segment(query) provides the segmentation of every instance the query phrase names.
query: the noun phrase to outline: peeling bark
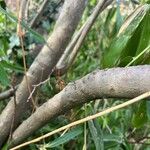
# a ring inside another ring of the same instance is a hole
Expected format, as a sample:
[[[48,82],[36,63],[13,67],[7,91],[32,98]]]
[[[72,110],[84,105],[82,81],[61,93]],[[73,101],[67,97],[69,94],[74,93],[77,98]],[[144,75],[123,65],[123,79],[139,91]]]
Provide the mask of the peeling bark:
[[[150,90],[150,65],[145,65],[143,66],[136,66],[124,68],[117,68],[101,70],[97,70],[74,82],[70,83],[59,93],[49,100],[36,110],[37,111],[33,114],[18,127],[13,134],[11,146],[14,146],[19,144],[31,135],[36,131],[47,123],[52,119],[57,117],[58,115],[62,114],[79,105],[83,104],[92,100],[95,100],[99,98],[124,98],[126,99],[135,97]]]

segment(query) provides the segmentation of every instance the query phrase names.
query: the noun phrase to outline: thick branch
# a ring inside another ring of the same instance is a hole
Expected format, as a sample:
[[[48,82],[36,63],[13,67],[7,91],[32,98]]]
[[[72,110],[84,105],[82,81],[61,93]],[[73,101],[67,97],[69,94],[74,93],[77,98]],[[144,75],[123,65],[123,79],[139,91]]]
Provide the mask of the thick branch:
[[[66,0],[63,7],[62,12],[59,17],[54,28],[53,32],[47,41],[48,45],[45,45],[29,69],[28,73],[27,71],[28,83],[29,85],[31,90],[33,90],[33,85],[39,84],[42,81],[48,78],[48,76],[52,71],[57,62],[61,56],[69,41],[73,33],[76,28],[81,17],[84,9],[85,8],[86,0]],[[16,97],[17,105],[14,111],[14,102],[13,98],[8,104],[2,113],[0,117],[0,147],[9,135],[11,125],[13,116],[15,111],[16,112],[15,119],[15,123],[14,127],[16,127],[21,119],[22,115],[24,114],[28,104],[27,100],[30,94],[27,87],[26,79],[24,78],[22,82],[16,92]]]
[[[13,135],[12,142],[12,146],[16,145],[20,143],[52,119],[63,113],[68,111],[73,108],[77,106],[96,99],[105,97],[108,98],[132,98],[150,90],[150,65],[146,65],[142,66],[138,66],[125,68],[117,68],[105,70],[97,70],[76,81],[69,84],[59,93],[47,102],[37,109],[35,113],[33,114],[17,128]]]

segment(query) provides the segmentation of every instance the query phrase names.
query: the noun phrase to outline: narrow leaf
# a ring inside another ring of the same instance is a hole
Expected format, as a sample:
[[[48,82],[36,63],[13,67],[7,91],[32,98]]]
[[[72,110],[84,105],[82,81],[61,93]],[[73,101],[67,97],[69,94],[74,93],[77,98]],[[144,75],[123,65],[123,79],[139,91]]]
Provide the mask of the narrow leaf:
[[[93,120],[89,121],[88,120],[88,124],[90,131],[90,132],[92,136],[92,138],[94,142],[96,150],[103,150],[104,149],[103,140],[102,142],[102,137],[100,137],[100,135],[97,129],[98,127],[95,126]],[[100,126],[99,127],[100,129]]]
[[[9,80],[6,72],[1,63],[0,65],[0,81],[1,85],[5,86],[9,85],[10,81]]]
[[[109,48],[108,51],[105,52],[104,55],[102,62],[103,67],[112,67],[118,64],[118,62],[124,50],[126,54],[126,49],[127,45],[131,39],[135,32],[138,28],[141,22],[146,14],[146,12],[150,9],[150,5],[147,4],[139,7],[129,16],[120,29],[120,30],[117,36],[112,42],[112,43]],[[135,50],[133,48],[131,52],[134,54],[136,51],[136,47]],[[130,42],[130,45],[134,43]]]
[[[134,127],[139,128],[143,126],[148,120],[147,112],[146,108],[147,110],[146,103],[144,100],[143,102],[139,103],[137,108],[134,114],[133,113],[132,123]]]
[[[77,136],[81,134],[83,131],[84,130],[80,127],[78,127],[72,130],[60,137],[55,140],[49,144],[48,143],[46,147],[49,148],[53,148],[65,143],[73,139]]]

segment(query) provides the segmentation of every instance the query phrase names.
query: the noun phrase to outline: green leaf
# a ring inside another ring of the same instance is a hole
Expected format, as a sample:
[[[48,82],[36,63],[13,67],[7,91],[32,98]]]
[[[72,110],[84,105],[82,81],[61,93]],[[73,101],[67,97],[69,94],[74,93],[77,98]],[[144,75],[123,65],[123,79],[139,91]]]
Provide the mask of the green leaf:
[[[137,55],[150,44],[150,9],[144,18],[142,22],[141,27],[143,29],[140,37],[140,42],[138,46],[137,52],[136,53]]]
[[[146,3],[150,4],[150,0],[141,0],[142,3]]]
[[[122,139],[123,140],[119,135],[111,134],[106,134],[108,135],[104,135],[104,142],[113,142],[122,143]]]
[[[150,103],[149,98],[147,102],[146,100],[146,108],[148,120],[149,123],[150,121]]]
[[[143,62],[140,63],[142,63],[145,61],[144,60],[148,60],[147,59],[147,57],[145,55],[146,53],[147,55],[150,51],[150,45],[147,47],[139,54],[130,61],[131,62],[126,65],[129,66],[135,62],[136,61],[140,59],[138,58],[142,58],[140,57],[144,55],[145,57],[146,57],[146,58],[146,59],[143,58],[143,61]],[[148,59],[150,57],[149,55],[148,55]]]
[[[0,6],[4,9],[6,9],[6,6],[5,1],[0,0]]]
[[[133,126],[137,128],[139,128],[143,126],[148,120],[147,111],[146,101],[142,101],[144,102],[139,103],[137,107],[136,105],[136,109],[134,113],[133,112],[132,122]]]
[[[136,53],[136,57],[137,56],[145,49],[149,46],[150,46],[150,9],[144,18],[141,25],[142,30],[141,34],[140,39]],[[145,56],[144,55],[137,60],[139,61],[136,61],[136,64],[140,64],[141,62],[144,63],[144,61],[143,61]],[[147,62],[148,64],[150,61],[150,60]],[[146,55],[148,55],[147,53]]]
[[[150,122],[150,103],[149,99],[146,103],[146,107],[148,119]]]
[[[2,150],[8,150],[9,148],[9,143],[8,142],[5,144],[4,145],[2,148]]]
[[[60,137],[55,140],[49,144],[46,145],[47,148],[53,148],[65,143],[73,139],[77,136],[81,134],[83,131],[84,130],[80,127],[79,127],[72,129],[72,130]]]
[[[0,57],[5,57],[5,53],[4,50],[0,49]],[[0,43],[1,45],[1,40]]]
[[[112,67],[118,65],[120,61],[120,58],[124,58],[128,56],[134,56],[136,52],[136,48],[138,41],[140,37],[140,34],[138,34],[142,31],[138,28],[144,17],[146,15],[150,8],[150,5],[146,4],[144,5],[139,7],[129,16],[120,29],[120,30],[117,36],[112,42],[112,43],[109,48],[104,54],[104,56],[102,60],[102,64],[104,68],[108,67]],[[134,40],[134,44],[133,42]]]
[[[120,10],[120,3],[121,2],[117,1],[117,11],[116,9],[117,13],[116,16],[117,14],[116,19],[116,24],[117,30],[118,32],[123,22],[123,20]]]
[[[117,148],[115,148],[121,144],[123,144],[123,140],[119,135],[111,134],[107,134],[103,136],[103,138],[105,145],[105,149],[111,149],[112,148],[119,149],[119,147]]]
[[[90,131],[90,132],[92,136],[92,138],[94,142],[96,150],[103,150],[104,148],[104,146],[102,134],[100,131],[99,133],[100,125],[98,125],[98,123],[95,119],[96,122],[95,123],[97,122],[97,125],[95,125],[93,120],[89,121],[88,120],[88,124]]]
[[[13,64],[7,61],[1,61],[2,66],[5,68],[11,69],[12,70],[17,71],[21,73],[25,72],[24,71],[24,68],[17,64]]]
[[[0,35],[0,56],[5,56],[6,54],[6,50],[7,50],[9,46],[8,45],[8,40],[6,36],[4,35],[5,36]]]
[[[0,81],[1,85],[6,86],[8,86],[10,82],[8,78],[8,76],[6,72],[1,63],[0,61]]]

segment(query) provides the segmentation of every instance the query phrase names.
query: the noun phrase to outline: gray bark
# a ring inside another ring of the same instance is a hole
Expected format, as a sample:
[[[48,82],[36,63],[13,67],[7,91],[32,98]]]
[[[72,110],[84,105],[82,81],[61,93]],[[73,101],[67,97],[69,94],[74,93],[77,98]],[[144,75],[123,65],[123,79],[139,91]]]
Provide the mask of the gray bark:
[[[145,65],[143,66],[136,66],[124,68],[118,68],[101,70],[97,70],[74,82],[70,83],[59,93],[49,100],[36,110],[37,111],[33,114],[18,127],[13,134],[11,146],[17,145],[23,141],[33,133],[50,121],[51,119],[55,118],[59,115],[64,113],[77,106],[85,103],[90,101],[91,100],[95,100],[101,98],[123,98],[127,99],[129,98],[133,98],[141,94],[150,90],[150,65]]]
[[[32,64],[27,73],[28,81],[31,90],[33,89],[33,85],[35,85],[48,78],[54,67],[61,56],[67,45],[73,33],[76,28],[81,17],[86,4],[86,0],[66,0],[64,4],[64,6],[56,24],[53,32],[47,41],[48,45],[45,45],[35,60]],[[21,119],[22,115],[24,114],[29,103],[27,100],[30,94],[27,87],[26,78],[24,78],[16,92],[16,98],[17,104],[15,109],[14,101],[12,98],[0,116],[0,147],[6,139],[7,138],[9,134],[14,112],[15,110],[15,123],[14,127],[16,127]]]

